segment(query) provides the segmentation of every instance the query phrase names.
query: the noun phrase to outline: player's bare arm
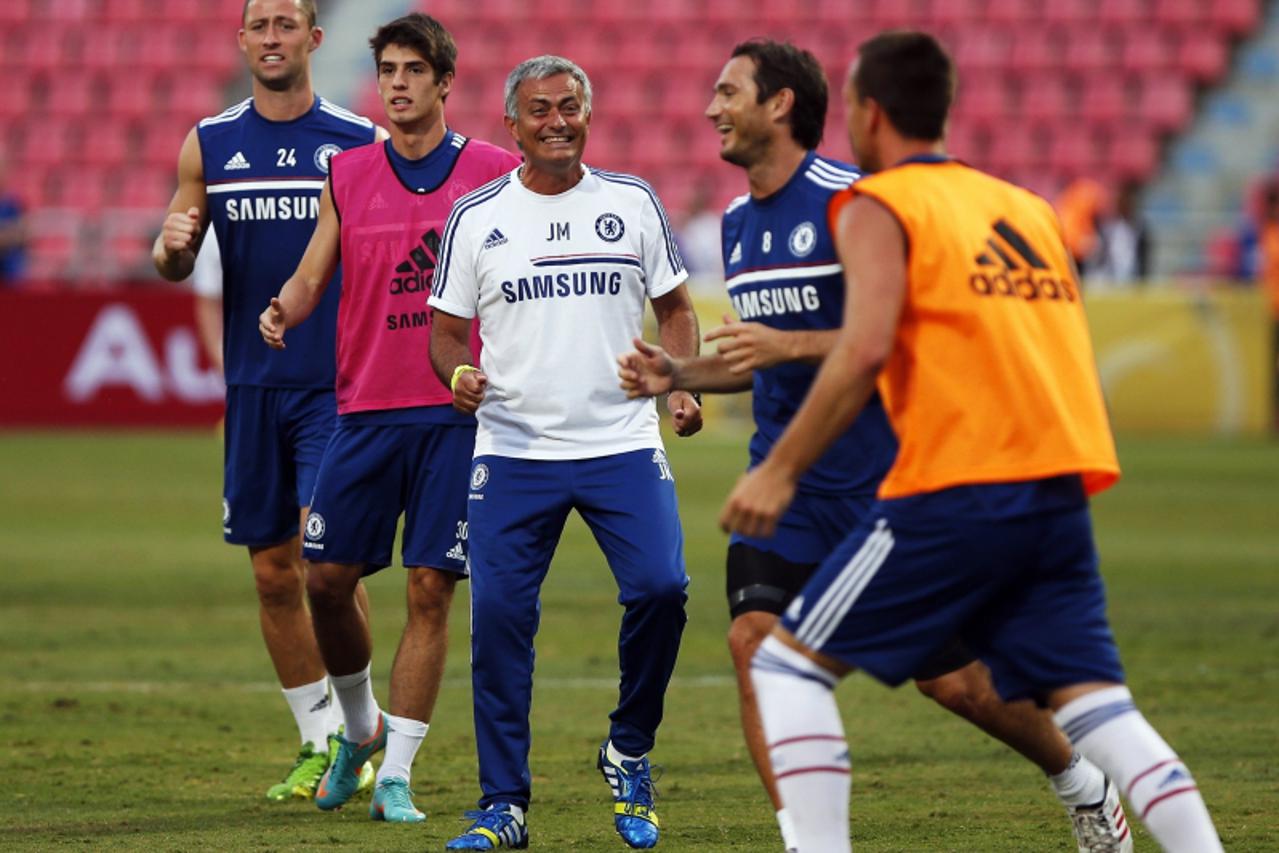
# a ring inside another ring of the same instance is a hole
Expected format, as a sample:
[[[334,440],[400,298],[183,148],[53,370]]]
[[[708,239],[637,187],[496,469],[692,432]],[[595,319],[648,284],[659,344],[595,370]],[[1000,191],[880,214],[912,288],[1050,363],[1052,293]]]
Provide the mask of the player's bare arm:
[[[725,314],[723,325],[709,331],[704,338],[707,343],[716,342],[717,352],[731,374],[749,374],[753,371],[765,369],[787,362],[821,363],[830,352],[838,335],[838,330],[779,330],[760,323],[738,321]]]
[[[618,357],[620,384],[630,398],[658,396],[674,389],[693,392],[732,393],[748,390],[752,387],[751,375],[734,374],[718,354],[702,355],[679,359],[673,358],[661,347],[636,338],[632,341],[635,349]]]
[[[737,321],[725,314],[723,325],[711,330],[702,338],[706,343],[718,341],[716,353],[680,359],[673,358],[662,349],[637,339],[634,350],[619,357],[619,375],[621,386],[631,398],[656,396],[672,389],[711,393],[734,393],[752,389],[752,372],[789,362],[821,363],[830,352],[838,335],[838,330],[780,330],[758,323]]]
[[[183,143],[178,162],[178,185],[170,204],[160,233],[153,246],[153,262],[160,275],[169,281],[182,281],[190,276],[195,264],[195,259],[203,240],[208,204],[199,138],[196,129],[192,128]]]
[[[487,383],[486,375],[474,365],[474,356],[470,348],[471,320],[434,309],[430,341],[430,356],[433,369],[442,382],[450,386],[453,392],[453,407],[467,414],[474,414],[483,399]]]
[[[658,336],[663,348],[675,358],[687,358],[696,356],[700,347],[698,320],[686,286],[682,284],[652,301],[658,328]],[[676,390],[669,393],[667,403],[677,435],[684,437],[693,435],[702,428],[701,406],[689,391]]]
[[[259,319],[259,330],[265,342],[274,349],[284,349],[284,332],[305,321],[319,303],[337,267],[340,247],[340,225],[333,201],[330,183],[326,181],[321,197],[317,224],[303,256],[295,272],[283,285],[280,292],[263,311]]]
[[[886,208],[868,197],[858,197],[844,207],[839,216],[835,237],[837,251],[844,264],[846,291],[844,321],[829,358],[824,361],[804,403],[766,459],[752,471],[741,477],[730,495],[720,516],[721,528],[751,536],[772,536],[778,520],[791,502],[798,479],[851,424],[871,396],[879,371],[891,352],[906,290],[906,241],[898,222]]]

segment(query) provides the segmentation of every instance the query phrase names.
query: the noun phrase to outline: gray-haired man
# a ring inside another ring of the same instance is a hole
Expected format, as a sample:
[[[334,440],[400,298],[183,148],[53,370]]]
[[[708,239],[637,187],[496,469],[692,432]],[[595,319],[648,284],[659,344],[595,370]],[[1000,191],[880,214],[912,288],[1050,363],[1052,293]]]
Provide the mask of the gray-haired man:
[[[538,623],[538,595],[569,511],[575,508],[595,534],[615,577],[625,609],[619,638],[620,698],[597,762],[614,793],[614,827],[630,847],[653,848],[659,836],[647,755],[653,745],[684,625],[685,575],[673,476],[663,449],[653,401],[629,399],[616,383],[616,360],[642,332],[645,301],[652,301],[663,347],[694,356],[698,347],[697,321],[683,281],[687,278],[663,209],[652,189],[638,178],[583,167],[582,158],[591,120],[590,84],[582,69],[562,57],[541,56],[518,65],[506,81],[507,127],[526,157],[522,167],[457,201],[446,226],[430,304],[435,309],[430,358],[439,377],[452,385],[455,407],[477,413],[478,426],[468,506],[472,607],[472,667],[481,799],[471,828],[447,844],[449,849],[523,848],[529,841],[524,816],[532,795],[528,760],[534,636]],[[690,435],[700,427],[700,407],[688,392],[676,392],[667,399],[677,432]],[[484,351],[476,367],[468,342],[473,318],[479,318]]]

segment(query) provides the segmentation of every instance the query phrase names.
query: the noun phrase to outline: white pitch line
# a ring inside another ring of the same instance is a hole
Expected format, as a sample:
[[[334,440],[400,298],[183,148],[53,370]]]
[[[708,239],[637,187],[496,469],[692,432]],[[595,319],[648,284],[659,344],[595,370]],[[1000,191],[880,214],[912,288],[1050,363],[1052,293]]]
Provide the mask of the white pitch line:
[[[175,681],[118,681],[30,681],[21,683],[21,689],[28,693],[132,693],[141,694],[204,691],[234,691],[244,693],[269,693],[280,691],[279,683],[258,681],[242,682]],[[534,689],[617,690],[618,679],[558,677],[535,678]],[[735,678],[725,675],[692,676],[672,678],[671,689],[715,689],[734,686]],[[470,687],[469,679],[446,679],[443,685],[446,689],[465,689]]]

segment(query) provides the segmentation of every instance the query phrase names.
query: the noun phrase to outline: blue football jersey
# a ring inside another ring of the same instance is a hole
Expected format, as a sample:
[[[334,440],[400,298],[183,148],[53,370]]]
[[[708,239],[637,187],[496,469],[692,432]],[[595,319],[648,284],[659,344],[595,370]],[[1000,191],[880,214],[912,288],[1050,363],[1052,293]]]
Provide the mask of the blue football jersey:
[[[335,336],[341,277],[339,268],[322,300],[307,322],[289,332],[286,350],[274,351],[265,346],[258,332],[258,316],[294,272],[310,240],[318,218],[319,202],[333,153],[375,141],[374,123],[316,97],[310,111],[294,120],[278,122],[261,117],[249,99],[197,124],[208,196],[209,217],[217,235],[223,267],[224,357],[227,384],[288,388],[334,388],[335,378]]]
[[[827,208],[831,197],[861,175],[857,168],[810,153],[784,187],[764,200],[745,195],[731,202],[722,220],[722,247],[728,293],[739,318],[787,331],[834,329],[842,324],[844,285],[842,270],[827,223]],[[893,461],[897,444],[877,393],[850,429],[801,477],[800,490],[848,493],[874,492]],[[753,409],[756,431],[750,442],[751,465],[761,462],[798,410],[818,371],[816,364],[788,363],[754,373]]]

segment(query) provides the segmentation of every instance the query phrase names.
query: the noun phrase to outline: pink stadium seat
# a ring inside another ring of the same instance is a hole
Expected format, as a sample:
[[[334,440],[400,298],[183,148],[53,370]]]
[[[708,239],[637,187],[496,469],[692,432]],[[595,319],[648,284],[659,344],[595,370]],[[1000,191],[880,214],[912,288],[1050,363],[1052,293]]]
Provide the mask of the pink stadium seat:
[[[7,26],[24,22],[31,18],[32,0],[5,0],[0,6],[0,24]]]
[[[1071,115],[1075,112],[1073,86],[1060,74],[1042,74],[1029,79],[1022,85],[1018,115],[1034,122],[1048,124]]]
[[[41,100],[52,110],[60,114],[79,116],[86,115],[100,103],[99,88],[98,84],[90,78],[81,76],[64,77],[55,75],[51,80],[48,87],[41,94]]]
[[[1173,59],[1173,53],[1161,29],[1146,27],[1140,28],[1134,27],[1125,32],[1121,54],[1121,67],[1127,72],[1142,75],[1160,72],[1170,67]]]
[[[1039,4],[1033,0],[987,0],[982,16],[982,20],[990,25],[1020,27],[1038,19],[1039,15]]]
[[[70,42],[63,39],[61,33],[53,27],[37,26],[15,27],[10,36],[11,51],[5,51],[19,64],[27,68],[30,72],[51,70],[62,66],[73,60],[78,42]]]
[[[1115,133],[1110,138],[1104,157],[1105,161],[1112,166],[1119,177],[1141,181],[1147,179],[1152,175],[1157,165],[1159,156],[1158,145],[1150,133]]]
[[[955,61],[960,69],[961,75],[975,71],[997,71],[1006,72],[1011,51],[1009,38],[1006,33],[983,28],[964,31],[962,35],[955,38],[953,46]]]
[[[999,126],[993,134],[989,154],[989,164],[998,174],[1005,174],[1040,166],[1043,160],[1039,136],[1026,124],[1009,123]]]
[[[1041,12],[1042,22],[1050,27],[1063,26],[1073,27],[1079,25],[1095,23],[1096,11],[1096,3],[1092,0],[1056,0],[1043,4]]]
[[[1039,28],[1023,30],[1013,41],[1012,50],[1009,60],[1011,72],[1018,74],[1040,71],[1046,71],[1059,68],[1062,45],[1057,34]]]
[[[1164,131],[1170,131],[1180,128],[1189,120],[1192,110],[1191,96],[1187,85],[1179,79],[1168,77],[1158,77],[1147,80],[1142,87],[1137,106],[1137,117]]]
[[[1063,127],[1051,136],[1048,152],[1048,163],[1059,179],[1064,181],[1090,171],[1098,159],[1096,143],[1092,135],[1085,130]]]
[[[923,0],[920,9],[921,20],[925,25],[933,27],[965,26],[981,19],[983,4],[977,0]]]
[[[1209,7],[1210,18],[1213,23],[1233,35],[1238,35],[1248,32],[1256,26],[1260,17],[1259,0],[1214,0]]]
[[[108,110],[117,117],[129,119],[137,119],[149,114],[154,104],[150,85],[139,85],[138,79],[132,75],[116,72],[110,81],[106,102]]]
[[[1202,27],[1185,32],[1177,52],[1176,66],[1200,82],[1210,82],[1219,79],[1225,71],[1228,60],[1226,46],[1222,39],[1215,33]]]
[[[86,0],[44,0],[41,4],[41,18],[61,23],[82,21],[88,16],[90,9],[90,3]]]
[[[146,127],[143,133],[143,144],[140,153],[140,164],[159,170],[171,170],[175,168],[183,142],[191,129],[191,125],[166,122],[155,122]]]
[[[170,175],[174,168],[171,164],[167,171],[148,169],[126,173],[119,178],[114,188],[113,206],[125,208],[154,209],[166,207],[173,192],[174,182]],[[176,163],[176,151],[172,162]]]
[[[78,135],[74,130],[75,122],[65,125],[51,123],[34,126],[29,124],[17,156],[18,160],[25,164],[47,169],[61,165],[71,161],[75,158]]]
[[[1063,58],[1063,67],[1070,72],[1086,74],[1113,67],[1115,54],[1115,46],[1108,31],[1085,24],[1070,30],[1066,40],[1066,46]]]
[[[102,209],[106,201],[105,185],[106,172],[93,167],[56,172],[57,195],[54,201],[59,206],[84,211],[94,211]]]
[[[6,66],[0,69],[6,84],[0,86],[0,119],[7,123],[26,114],[32,107],[33,100],[31,78],[27,76],[23,68]]]
[[[1153,0],[1152,17],[1153,21],[1161,25],[1178,29],[1193,27],[1202,23],[1206,17],[1206,4],[1200,0]]]
[[[999,120],[1013,113],[1013,103],[1006,76],[998,73],[986,73],[984,74],[971,74],[961,80],[957,93],[956,104],[956,114],[981,123]]]
[[[1098,22],[1103,25],[1125,28],[1142,25],[1148,21],[1147,3],[1143,0],[1102,0],[1098,6]]]
[[[1100,72],[1085,78],[1079,102],[1079,110],[1082,117],[1090,124],[1105,126],[1118,122],[1132,111],[1135,100],[1135,95],[1125,80],[1117,75],[1109,72]]]
[[[133,130],[131,125],[117,121],[106,121],[93,124],[93,129],[81,147],[81,155],[85,164],[102,169],[114,169],[126,163],[137,146],[138,136]]]

